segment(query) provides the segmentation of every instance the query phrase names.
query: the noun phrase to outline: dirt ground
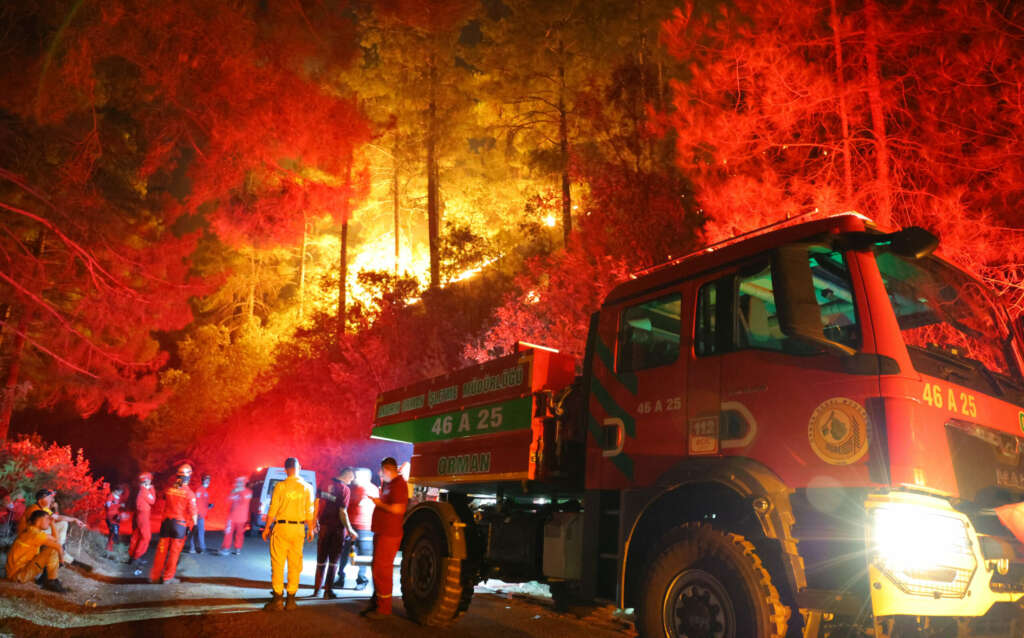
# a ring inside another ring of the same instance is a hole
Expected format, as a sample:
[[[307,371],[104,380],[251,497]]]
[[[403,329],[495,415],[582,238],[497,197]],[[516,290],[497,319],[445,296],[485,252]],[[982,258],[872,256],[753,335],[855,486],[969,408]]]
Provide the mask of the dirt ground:
[[[82,543],[79,560],[92,568],[72,567],[62,569],[61,580],[71,591],[63,596],[42,590],[36,585],[0,581],[0,638],[47,636],[123,636],[196,638],[200,637],[347,636],[411,638],[439,636],[438,630],[420,627],[406,619],[398,596],[394,619],[371,622],[357,615],[365,605],[369,593],[338,589],[339,600],[311,599],[312,561],[308,549],[297,611],[272,613],[261,611],[270,594],[265,551],[258,539],[249,539],[240,557],[182,555],[179,571],[183,582],[175,585],[151,585],[146,579],[149,573],[105,557],[100,537]],[[490,581],[478,587],[469,612],[443,634],[454,638],[469,637],[620,638],[632,635],[631,625],[607,607],[582,607],[567,613],[556,613],[541,587],[535,585],[503,585]],[[354,570],[350,567],[350,583],[354,581]]]

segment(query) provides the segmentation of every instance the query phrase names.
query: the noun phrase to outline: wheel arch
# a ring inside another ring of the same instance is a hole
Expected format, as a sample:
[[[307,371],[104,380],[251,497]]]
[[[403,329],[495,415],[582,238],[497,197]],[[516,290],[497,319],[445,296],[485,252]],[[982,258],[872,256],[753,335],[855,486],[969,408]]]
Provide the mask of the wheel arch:
[[[437,524],[444,534],[447,541],[450,558],[461,559],[467,558],[467,546],[465,530],[466,524],[459,515],[454,506],[447,502],[426,501],[415,506],[407,512],[403,522],[403,537],[407,537],[410,529],[424,521],[429,521]]]
[[[777,544],[779,552],[769,570],[778,573],[780,590],[785,588],[791,596],[805,587],[806,582],[802,560],[797,552],[795,539],[790,535],[794,520],[789,499],[791,491],[777,475],[761,464],[746,458],[684,460],[664,473],[651,489],[632,491],[623,495],[622,544],[618,605],[624,608],[636,606],[645,566],[655,548],[655,544],[668,528],[690,522],[704,522],[723,530],[740,534],[752,540],[764,540]]]

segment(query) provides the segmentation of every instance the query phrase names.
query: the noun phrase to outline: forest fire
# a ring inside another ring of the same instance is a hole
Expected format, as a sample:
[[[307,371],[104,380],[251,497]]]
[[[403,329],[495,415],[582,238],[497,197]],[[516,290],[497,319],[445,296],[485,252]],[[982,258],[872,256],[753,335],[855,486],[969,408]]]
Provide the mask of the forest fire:
[[[949,438],[969,447],[985,437],[971,393],[949,395],[948,384],[968,380],[1014,404],[1024,315],[1024,5],[1008,0],[850,1],[662,0],[237,0],[45,0],[0,3],[0,461],[0,488],[35,493],[43,475],[65,483],[69,509],[93,511],[104,490],[151,471],[161,480],[183,461],[212,476],[215,500],[236,478],[294,455],[317,473],[413,454],[409,442],[370,439],[377,395],[515,353],[526,342],[548,344],[589,374],[595,352],[616,363],[620,352],[588,341],[593,318],[615,289],[725,251],[761,231],[825,222],[852,210],[868,234],[920,227],[940,240],[932,262],[893,252],[850,274],[857,285],[889,288],[902,344],[933,360],[936,380],[918,399],[948,417]],[[815,272],[816,302],[842,310],[859,299],[855,290],[827,284],[830,273],[880,247],[844,247],[854,253]],[[876,319],[843,347],[880,379],[890,362],[874,359],[887,320]],[[913,573],[898,557],[914,539],[888,533],[889,572]],[[646,325],[656,337],[668,308],[652,317],[622,317],[619,332]],[[705,300],[703,321],[736,322],[715,310],[740,292]],[[933,513],[947,536],[959,544],[958,511]],[[923,320],[955,298],[961,313],[943,325]],[[1012,502],[978,505],[1007,522],[1021,519]],[[710,428],[710,417],[693,408],[677,432]],[[482,450],[458,449],[452,467],[480,467]],[[747,287],[766,299],[773,276],[759,271]],[[905,519],[881,508],[876,528],[897,530]],[[908,485],[928,485],[927,467],[905,467]],[[723,399],[713,418],[725,422],[740,399]],[[1001,488],[1012,494],[1024,481],[1007,468]],[[595,420],[588,436],[620,436]],[[962,555],[946,552],[959,585]],[[765,325],[782,326],[784,317],[766,311]],[[1024,444],[1000,439],[1010,456]],[[801,617],[795,594],[784,603]],[[696,307],[681,325],[700,320]]]

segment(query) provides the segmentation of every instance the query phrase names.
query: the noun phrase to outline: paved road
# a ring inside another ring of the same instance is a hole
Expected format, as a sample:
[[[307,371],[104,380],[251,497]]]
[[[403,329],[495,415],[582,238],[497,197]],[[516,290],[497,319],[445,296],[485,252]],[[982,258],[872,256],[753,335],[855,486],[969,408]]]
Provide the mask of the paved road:
[[[269,553],[267,544],[255,537],[247,539],[240,556],[182,554],[179,572],[184,582],[177,585],[149,585],[144,579],[148,572],[136,575],[126,566],[121,576],[69,573],[66,578],[77,591],[65,597],[42,593],[32,585],[7,585],[0,601],[0,636],[34,637],[59,635],[109,638],[120,636],[200,638],[206,636],[221,638],[268,638],[280,636],[295,638],[342,635],[348,638],[430,638],[441,635],[453,638],[623,638],[631,633],[605,608],[580,608],[568,614],[556,613],[547,600],[513,595],[484,586],[478,587],[469,611],[451,629],[422,628],[405,618],[400,599],[396,597],[396,617],[374,623],[358,616],[371,591],[339,590],[340,600],[311,599],[311,588],[315,567],[315,545],[307,544],[297,611],[269,613],[260,610],[269,595]],[[221,533],[208,533],[208,547],[220,548]],[[354,582],[355,572],[349,567],[349,586]]]
[[[194,554],[182,553],[179,563],[178,574],[187,579],[231,578],[253,581],[270,581],[269,544],[257,536],[246,537],[241,555],[220,556],[216,552],[223,542],[223,534],[219,532],[208,532],[206,536],[207,554]],[[316,564],[316,540],[311,543],[306,543],[304,554],[304,568],[300,582],[302,586],[312,587]],[[349,587],[354,585],[356,570],[350,566],[347,570]],[[157,539],[155,537],[149,552],[144,558],[147,562],[152,560]],[[147,563],[144,568],[147,575],[151,563]]]

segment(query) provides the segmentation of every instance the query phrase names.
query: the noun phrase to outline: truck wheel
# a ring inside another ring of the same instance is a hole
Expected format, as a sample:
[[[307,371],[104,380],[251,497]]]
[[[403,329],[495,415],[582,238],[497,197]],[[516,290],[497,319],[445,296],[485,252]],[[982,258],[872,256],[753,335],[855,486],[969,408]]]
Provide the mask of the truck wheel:
[[[740,535],[722,532],[701,524],[687,524],[670,532],[663,540],[660,551],[648,565],[639,614],[638,631],[643,638],[780,638],[786,634],[789,611],[781,602],[779,594],[753,545]]]
[[[472,589],[471,585],[467,594],[463,582],[463,561],[450,557],[445,534],[436,521],[429,518],[423,517],[408,529],[403,544],[403,557],[401,565],[401,582],[403,602],[409,617],[419,624],[435,627],[446,626],[456,619],[468,607]]]

